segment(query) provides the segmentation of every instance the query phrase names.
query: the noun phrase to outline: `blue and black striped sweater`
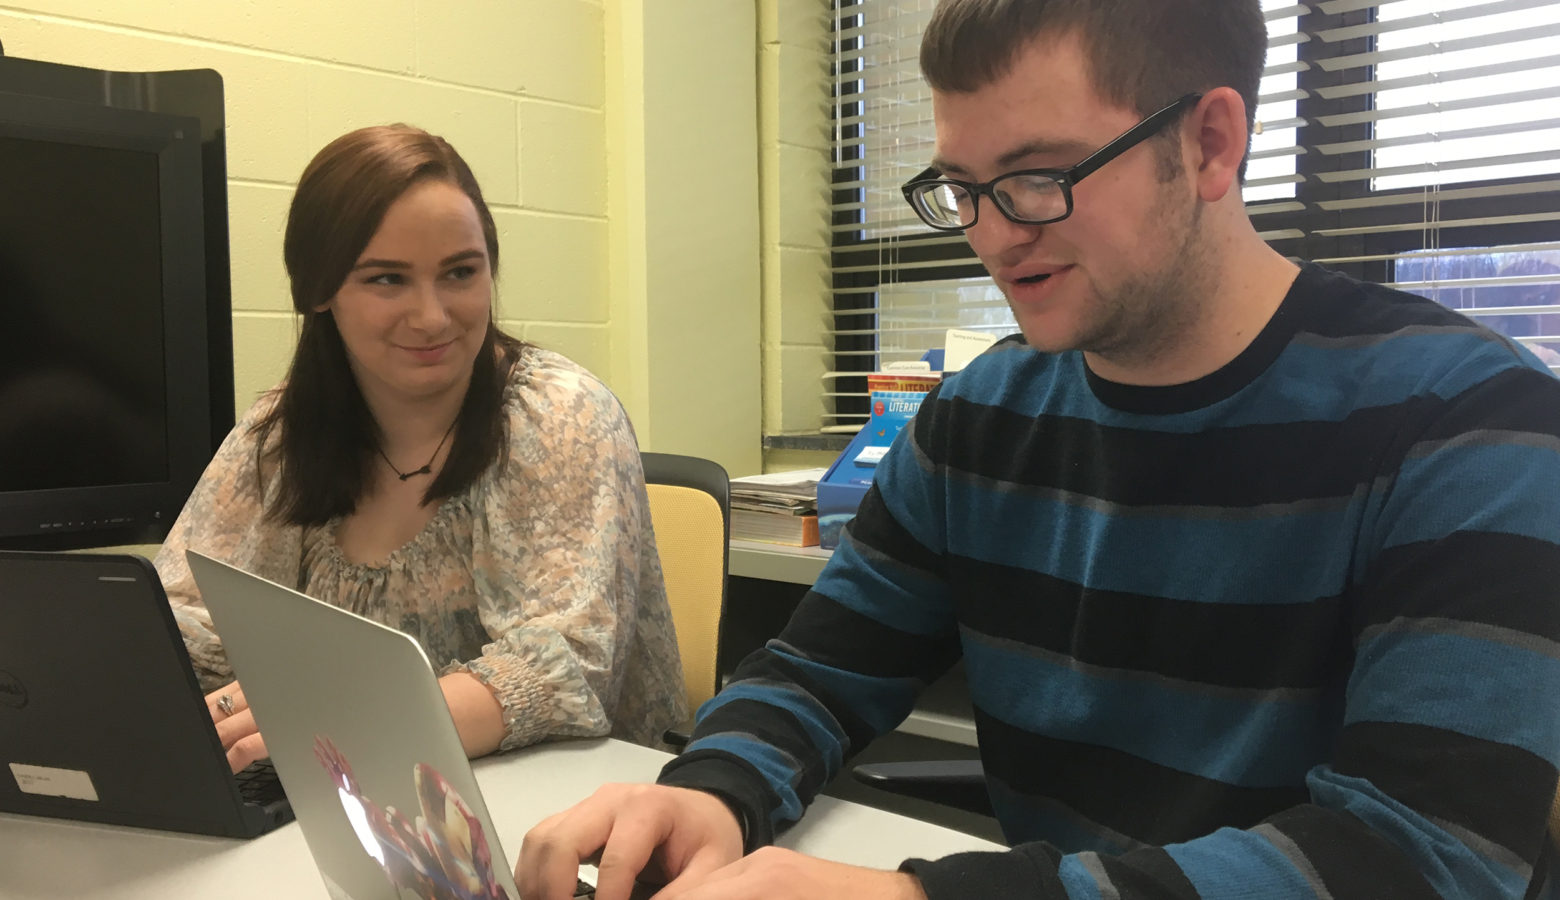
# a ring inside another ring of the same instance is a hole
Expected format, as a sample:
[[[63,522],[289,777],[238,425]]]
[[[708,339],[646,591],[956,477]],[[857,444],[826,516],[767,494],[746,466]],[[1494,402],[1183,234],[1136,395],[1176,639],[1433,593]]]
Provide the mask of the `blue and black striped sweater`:
[[[781,636],[741,664],[730,686],[704,708],[689,750],[666,768],[662,782],[715,790],[744,812],[755,845],[792,820],[853,753],[906,717],[920,688],[964,658],[993,802],[1014,851],[909,862],[931,897],[1521,897],[1547,876],[1546,821],[1560,762],[1560,385],[1527,351],[1433,303],[1306,265],[1271,323],[1235,361],[1199,381],[1171,387],[1128,387],[1095,378],[1078,353],[1043,354],[1009,338],[939,387],[886,458],[842,545]]]

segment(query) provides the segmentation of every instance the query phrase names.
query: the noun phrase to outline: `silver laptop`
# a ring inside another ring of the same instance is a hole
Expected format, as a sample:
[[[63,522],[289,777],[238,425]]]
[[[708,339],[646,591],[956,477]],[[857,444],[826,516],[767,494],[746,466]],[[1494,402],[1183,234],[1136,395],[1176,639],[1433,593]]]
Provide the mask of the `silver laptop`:
[[[508,858],[503,852],[433,670],[419,644],[409,636],[189,550],[189,564],[286,790],[315,862],[333,898],[360,900],[417,898],[519,900]]]
[[[502,849],[432,667],[419,644],[409,636],[193,551],[186,557],[262,734],[317,866],[332,897],[359,900],[423,898],[442,900],[520,900],[511,873],[512,860]],[[582,866],[574,897],[594,896],[595,867]],[[644,900],[656,892],[653,886],[639,885],[630,900]]]
[[[255,766],[237,780],[230,771],[157,572],[145,558],[132,555],[0,551],[0,811],[205,834],[252,838],[292,819],[290,809],[273,774]]]

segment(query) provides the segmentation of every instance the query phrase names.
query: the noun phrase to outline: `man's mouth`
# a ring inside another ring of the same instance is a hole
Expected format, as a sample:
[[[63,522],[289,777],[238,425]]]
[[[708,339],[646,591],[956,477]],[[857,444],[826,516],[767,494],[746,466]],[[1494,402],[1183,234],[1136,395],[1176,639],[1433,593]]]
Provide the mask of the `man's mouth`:
[[[1014,283],[1021,284],[1038,284],[1050,278],[1051,274],[1037,274],[1016,279]]]

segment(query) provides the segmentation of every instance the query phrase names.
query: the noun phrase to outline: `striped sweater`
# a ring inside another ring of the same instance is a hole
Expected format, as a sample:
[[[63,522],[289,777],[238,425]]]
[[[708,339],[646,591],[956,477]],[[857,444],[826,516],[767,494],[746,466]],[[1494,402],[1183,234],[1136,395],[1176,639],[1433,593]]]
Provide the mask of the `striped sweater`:
[[[1306,265],[1267,328],[1229,365],[1191,384],[1129,388],[1094,377],[1078,353],[1042,354],[1011,337],[932,393],[886,458],[843,543],[781,636],[743,662],[728,687],[704,707],[690,747],[664,770],[662,782],[713,790],[742,812],[754,847],[788,824],[855,752],[905,719],[919,690],[963,657],[992,801],[1012,851],[907,861],[933,900],[969,897],[1522,897],[1547,879],[1546,815],[1556,789],[1560,733],[1560,385],[1525,349],[1433,303]]]

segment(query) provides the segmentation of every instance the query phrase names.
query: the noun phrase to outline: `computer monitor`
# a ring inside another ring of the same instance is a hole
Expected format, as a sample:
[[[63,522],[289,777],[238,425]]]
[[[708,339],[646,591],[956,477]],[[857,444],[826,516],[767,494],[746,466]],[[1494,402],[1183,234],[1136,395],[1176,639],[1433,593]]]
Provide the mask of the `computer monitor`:
[[[221,81],[215,72],[115,73],[0,58],[0,256],[0,309],[13,340],[0,359],[0,548],[52,549],[161,541],[233,419],[231,335]]]

